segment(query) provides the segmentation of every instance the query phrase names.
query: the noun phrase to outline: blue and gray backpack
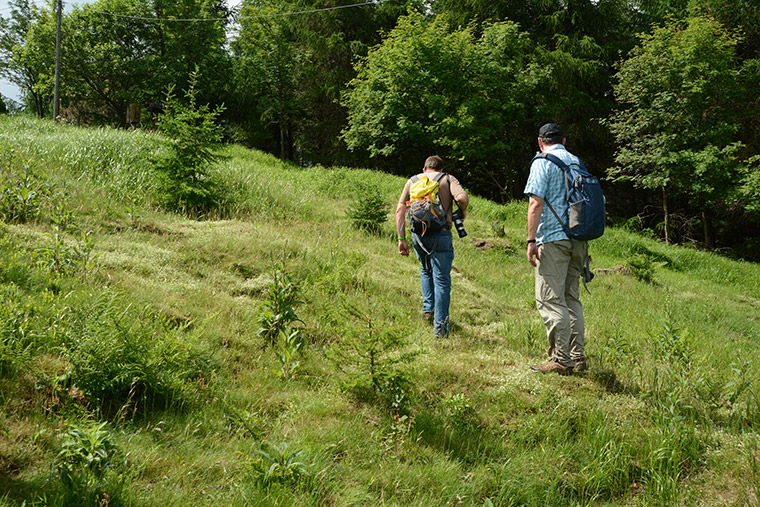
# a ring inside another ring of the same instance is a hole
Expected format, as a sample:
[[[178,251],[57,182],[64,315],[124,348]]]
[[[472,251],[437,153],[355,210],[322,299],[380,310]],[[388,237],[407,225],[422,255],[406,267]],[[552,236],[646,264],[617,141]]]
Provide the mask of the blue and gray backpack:
[[[604,195],[598,178],[590,174],[582,162],[567,164],[557,157],[549,153],[540,153],[534,157],[531,163],[537,159],[545,159],[558,166],[564,172],[565,190],[565,195],[567,206],[564,216],[560,217],[553,208],[550,202],[546,201],[550,209],[560,223],[565,233],[573,240],[586,241],[601,237],[604,233],[606,217]]]
[[[545,159],[558,166],[564,172],[565,192],[567,207],[563,217],[559,216],[548,200],[544,200],[570,239],[580,241],[587,241],[601,237],[604,231],[606,218],[605,203],[605,198],[598,178],[590,174],[581,160],[577,163],[567,164],[557,157],[549,153],[540,153],[534,157],[531,163],[537,159]],[[581,276],[584,287],[588,291],[587,283],[593,279],[594,275],[590,268],[591,260],[587,249]]]

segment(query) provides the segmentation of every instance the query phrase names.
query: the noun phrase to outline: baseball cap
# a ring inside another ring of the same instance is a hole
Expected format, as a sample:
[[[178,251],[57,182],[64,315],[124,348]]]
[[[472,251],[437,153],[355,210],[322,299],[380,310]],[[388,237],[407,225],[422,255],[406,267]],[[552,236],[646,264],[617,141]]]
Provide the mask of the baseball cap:
[[[564,137],[561,127],[555,123],[547,123],[540,128],[539,133],[539,137],[544,138],[549,138],[558,136],[560,137]]]

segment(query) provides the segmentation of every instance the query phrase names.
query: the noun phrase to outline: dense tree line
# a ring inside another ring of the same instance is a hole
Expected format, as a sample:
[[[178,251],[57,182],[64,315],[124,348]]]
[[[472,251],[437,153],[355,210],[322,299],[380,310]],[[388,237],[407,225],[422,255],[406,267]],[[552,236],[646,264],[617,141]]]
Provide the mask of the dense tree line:
[[[428,154],[439,153],[475,193],[501,201],[520,197],[539,125],[552,120],[566,128],[569,147],[605,178],[610,210],[633,227],[650,229],[663,239],[726,248],[755,259],[760,235],[760,103],[756,91],[760,82],[760,9],[745,0],[387,0],[351,7],[353,0],[244,0],[238,12],[231,12],[224,0],[99,0],[91,5],[76,6],[63,22],[62,107],[72,121],[126,124],[128,104],[160,102],[170,86],[181,90],[196,66],[200,69],[195,90],[199,102],[226,106],[222,124],[228,139],[271,152],[305,166],[315,164],[368,166],[399,174],[410,174]],[[29,112],[49,116],[53,90],[55,12],[26,0],[12,0],[10,16],[0,21],[0,71],[22,88]]]

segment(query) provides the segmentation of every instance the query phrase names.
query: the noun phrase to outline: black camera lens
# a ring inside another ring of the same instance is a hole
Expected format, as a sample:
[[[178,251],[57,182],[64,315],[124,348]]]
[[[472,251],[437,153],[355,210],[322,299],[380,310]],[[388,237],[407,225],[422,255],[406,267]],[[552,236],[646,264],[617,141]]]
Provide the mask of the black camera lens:
[[[463,214],[461,210],[457,210],[457,211],[453,213],[452,217],[454,225],[460,238],[466,237],[467,233],[463,224]]]

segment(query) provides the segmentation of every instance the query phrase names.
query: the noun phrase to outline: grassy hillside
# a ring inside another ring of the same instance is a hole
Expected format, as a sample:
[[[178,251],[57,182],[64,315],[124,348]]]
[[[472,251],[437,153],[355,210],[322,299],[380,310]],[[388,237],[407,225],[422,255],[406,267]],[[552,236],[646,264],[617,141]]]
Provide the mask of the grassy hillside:
[[[421,317],[417,260],[397,256],[392,220],[375,236],[353,228],[346,212],[368,184],[394,204],[405,180],[371,171],[342,168],[298,168],[237,146],[227,147],[213,177],[226,188],[218,214],[197,220],[160,210],[150,160],[162,149],[153,133],[82,129],[0,115],[0,169],[3,173],[0,236],[0,505],[375,505],[752,505],[760,495],[760,363],[760,267],[687,248],[667,246],[613,227],[590,247],[597,275],[584,296],[589,372],[569,377],[532,375],[527,367],[544,359],[547,343],[533,300],[533,274],[524,254],[526,202],[501,206],[473,196],[464,240],[455,239],[451,339],[437,342]],[[289,342],[275,335],[272,346],[260,328],[273,328],[271,310],[279,301],[298,331]]]

